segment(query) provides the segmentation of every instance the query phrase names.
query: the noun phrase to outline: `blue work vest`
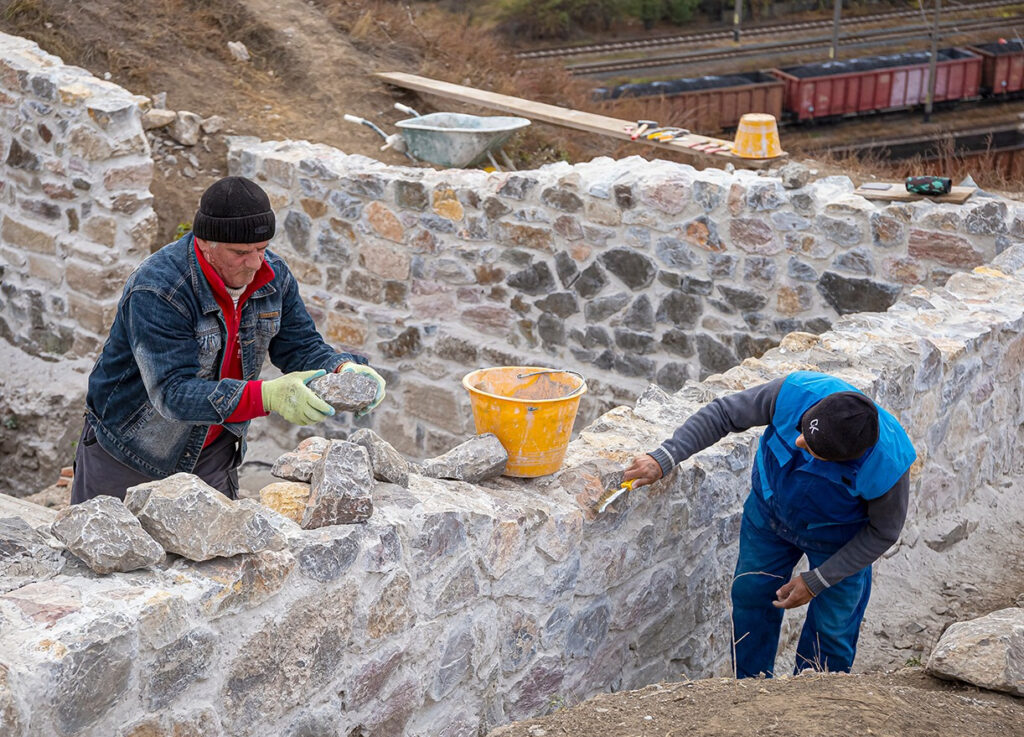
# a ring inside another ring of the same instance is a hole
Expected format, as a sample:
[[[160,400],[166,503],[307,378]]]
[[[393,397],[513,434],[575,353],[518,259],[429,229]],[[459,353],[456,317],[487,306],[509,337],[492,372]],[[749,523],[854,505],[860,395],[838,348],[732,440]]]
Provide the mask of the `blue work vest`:
[[[832,376],[814,372],[795,372],[786,378],[777,397],[773,416],[760,441],[753,474],[753,490],[776,517],[795,530],[856,524],[867,521],[866,502],[885,494],[908,470],[916,458],[916,453],[906,433],[895,418],[882,408],[878,407],[879,435],[877,443],[860,458],[846,462],[820,461],[796,445],[801,417],[813,405],[830,394],[845,391],[857,391],[855,387]]]

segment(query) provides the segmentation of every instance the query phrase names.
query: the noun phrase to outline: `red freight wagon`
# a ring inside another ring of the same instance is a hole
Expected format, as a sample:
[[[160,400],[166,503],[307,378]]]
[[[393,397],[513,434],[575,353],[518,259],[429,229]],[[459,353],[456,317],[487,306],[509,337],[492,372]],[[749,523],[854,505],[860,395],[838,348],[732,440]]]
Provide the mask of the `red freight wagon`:
[[[913,107],[926,102],[929,79],[929,52],[914,52],[812,64],[769,70],[786,84],[784,110],[799,121]],[[982,59],[965,49],[951,48],[938,51],[934,102],[977,98],[979,92]]]
[[[1003,41],[967,47],[969,51],[979,54],[982,58],[982,71],[981,86],[985,93],[997,95],[1016,92],[1024,88],[1024,43],[1017,41]]]
[[[594,95],[604,110],[617,110],[620,117],[656,120],[663,125],[679,126],[698,131],[715,132],[722,128],[736,127],[742,115],[753,112],[770,114],[781,119],[785,83],[773,76],[760,71],[724,76],[710,76],[622,85],[594,90]]]

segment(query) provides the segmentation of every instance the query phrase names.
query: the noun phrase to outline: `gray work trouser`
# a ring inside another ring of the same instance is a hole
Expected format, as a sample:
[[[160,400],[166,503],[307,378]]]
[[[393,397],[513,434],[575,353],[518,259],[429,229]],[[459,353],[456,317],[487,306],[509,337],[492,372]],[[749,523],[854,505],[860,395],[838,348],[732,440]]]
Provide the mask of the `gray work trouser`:
[[[76,452],[71,503],[78,504],[99,495],[109,495],[124,500],[127,488],[155,480],[124,465],[108,454],[98,443],[93,428],[86,420]],[[203,449],[192,473],[231,499],[236,499],[239,486],[237,469],[240,462],[238,441],[232,433],[224,430],[211,444]]]

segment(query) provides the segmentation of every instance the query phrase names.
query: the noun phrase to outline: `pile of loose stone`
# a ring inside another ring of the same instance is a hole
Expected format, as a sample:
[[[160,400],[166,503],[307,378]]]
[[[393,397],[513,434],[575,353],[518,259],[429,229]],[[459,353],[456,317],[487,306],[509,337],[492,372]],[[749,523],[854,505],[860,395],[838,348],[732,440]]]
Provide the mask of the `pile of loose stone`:
[[[373,514],[373,493],[380,483],[408,486],[410,473],[474,483],[502,474],[509,455],[493,433],[473,437],[443,455],[420,464],[411,463],[372,430],[361,429],[344,442],[313,436],[276,461],[272,473],[286,481],[269,485],[261,491],[259,503],[249,499],[231,500],[194,475],[182,473],[127,489],[125,500],[103,495],[62,510],[48,528],[54,539],[17,518],[0,519],[0,538],[24,551],[25,564],[35,568],[52,564],[55,574],[63,565],[61,546],[98,573],[126,572],[160,563],[168,553],[194,561],[286,548],[286,530],[294,523],[305,529],[364,522]],[[328,374],[309,383],[312,389],[338,411],[358,411],[373,401],[378,386],[375,381],[361,374]],[[7,574],[17,579],[21,563],[12,559],[5,567]]]
[[[260,503],[308,529],[334,524],[364,522],[373,513],[372,496],[377,482],[408,487],[410,474],[476,483],[501,475],[508,459],[508,453],[495,435],[489,433],[476,436],[439,456],[419,464],[410,462],[371,429],[361,429],[352,434],[348,440],[331,440],[321,437],[311,437],[302,441],[295,450],[280,457],[273,467],[272,474],[285,481],[269,484],[260,491]]]

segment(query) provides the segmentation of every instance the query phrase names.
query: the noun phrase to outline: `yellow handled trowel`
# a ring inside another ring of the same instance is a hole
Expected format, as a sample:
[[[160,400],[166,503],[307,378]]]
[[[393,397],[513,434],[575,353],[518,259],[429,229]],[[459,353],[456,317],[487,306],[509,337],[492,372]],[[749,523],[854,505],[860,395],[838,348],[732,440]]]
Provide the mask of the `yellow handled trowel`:
[[[631,490],[636,482],[636,478],[632,480],[622,482],[619,488],[606,491],[599,499],[597,513],[603,513],[608,506],[627,491]]]

